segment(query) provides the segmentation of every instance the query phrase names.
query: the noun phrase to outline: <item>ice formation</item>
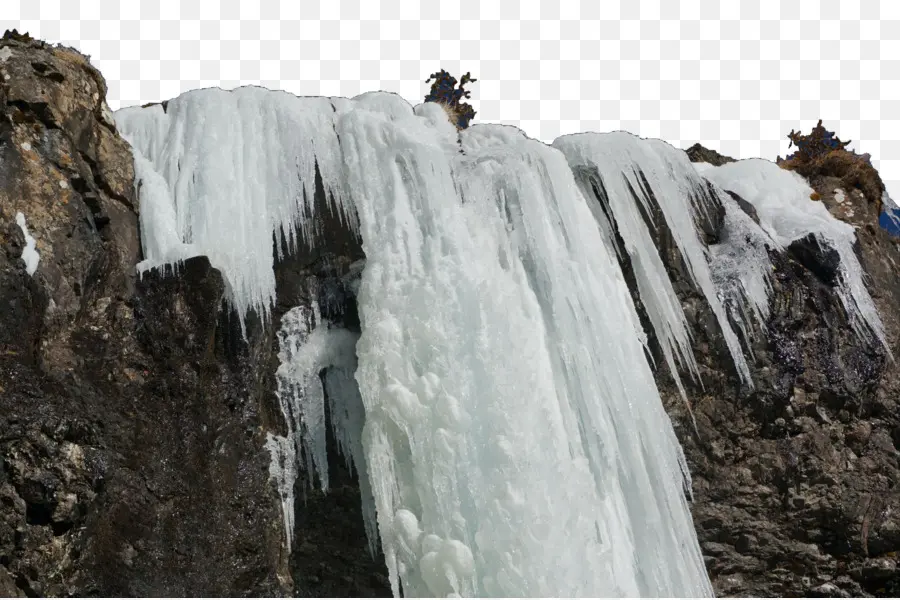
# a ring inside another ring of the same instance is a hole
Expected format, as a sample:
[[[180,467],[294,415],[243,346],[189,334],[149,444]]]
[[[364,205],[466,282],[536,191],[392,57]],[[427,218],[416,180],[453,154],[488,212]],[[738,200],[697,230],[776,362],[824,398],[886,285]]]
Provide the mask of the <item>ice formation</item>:
[[[772,290],[772,266],[768,253],[769,249],[777,247],[771,239],[739,205],[736,200],[723,193],[718,195],[725,209],[724,221],[719,241],[710,247],[710,266],[713,281],[733,323],[737,326],[749,354],[753,357],[751,328],[754,321],[760,329],[765,330],[769,314],[769,303]]]
[[[590,133],[561,136],[552,145],[561,150],[579,179],[583,192],[608,239],[612,237],[613,227],[617,231],[631,260],[641,298],[661,346],[670,371],[684,394],[675,364],[676,359],[695,376],[697,368],[691,349],[691,340],[684,313],[649,229],[661,226],[652,220],[654,200],[671,232],[692,278],[709,303],[720,324],[726,343],[741,379],[748,385],[753,384],[738,338],[732,330],[712,279],[705,248],[700,239],[696,222],[710,206],[706,186],[684,152],[661,140],[639,138],[627,132],[618,131],[604,134]]]
[[[682,458],[646,361],[628,291],[562,154],[508,127],[476,125],[460,135],[465,154],[449,154],[421,120],[409,119],[401,127],[355,110],[337,123],[342,140],[366,140],[346,148],[348,186],[353,189],[367,260],[358,297],[362,323],[357,376],[366,406],[365,440],[385,552],[394,586],[400,577],[405,595],[654,595],[666,590],[688,595],[710,593],[681,488]]]
[[[357,366],[355,349],[358,335],[324,321],[319,312],[317,303],[313,302],[311,307],[297,306],[283,315],[278,333],[280,365],[276,373],[277,393],[287,428],[286,436],[268,435],[267,445],[273,457],[270,472],[277,484],[281,498],[289,552],[293,539],[294,509],[294,491],[298,473],[298,459],[305,456],[307,480],[312,486],[314,474],[318,479],[322,490],[327,490],[330,485],[326,452],[326,398],[334,438],[349,467],[357,470],[362,496],[364,520],[371,550],[374,554],[377,539],[375,511],[361,439],[365,416],[358,386],[354,377]]]
[[[754,206],[759,217],[761,226],[774,242],[776,248],[783,248],[812,233],[819,242],[835,248],[840,258],[838,295],[846,311],[852,328],[862,340],[879,342],[891,358],[892,354],[885,337],[884,328],[874,303],[865,285],[865,274],[853,248],[856,238],[854,227],[834,217],[822,203],[810,199],[813,190],[799,174],[783,169],[774,163],[761,159],[747,159],[704,170],[702,175],[723,189],[732,191]]]
[[[29,232],[23,212],[17,212],[16,217],[16,222],[25,237],[26,245],[22,252],[21,258],[25,262],[27,275],[33,275],[35,272],[39,263],[40,256],[36,249],[36,240]]]
[[[125,108],[114,113],[118,128],[135,149],[136,187],[140,188],[145,261],[138,268],[144,270],[198,255],[205,255],[224,273],[232,302],[242,320],[250,308],[266,318],[274,299],[275,284],[273,266],[276,250],[296,248],[296,231],[307,240],[315,239],[317,221],[313,205],[316,164],[334,209],[353,226],[353,212],[345,209],[339,180],[341,155],[333,123],[336,103],[327,98],[301,98],[256,87],[247,87],[231,92],[215,89],[190,91],[163,106]]]
[[[274,297],[273,237],[290,242],[294,228],[315,239],[311,186],[316,166],[333,205],[360,233],[366,258],[356,298],[363,330],[356,344],[355,378],[366,418],[358,441],[353,434],[360,415],[345,418],[343,445],[360,443],[377,512],[377,528],[395,596],[708,596],[712,594],[685,497],[686,466],[644,352],[643,333],[619,265],[563,153],[505,126],[475,125],[458,134],[438,105],[411,106],[395,95],[374,92],[354,99],[297,98],[283,93],[243,88],[189,92],[161,107],[118,111],[119,128],[139,152],[140,201],[155,208],[143,223],[153,241],[145,268],[203,252],[226,276],[235,308],[266,312]],[[301,454],[312,462],[304,467],[323,475],[321,393],[316,375],[325,364],[344,368],[333,382],[325,369],[325,396],[347,396],[351,340],[327,327],[305,325],[308,315],[298,309],[282,326],[281,400],[292,439],[269,437],[273,473],[287,505]],[[687,190],[659,188],[677,194],[663,210],[672,228],[687,227],[678,242],[702,287],[712,284],[690,215],[669,215],[687,201]],[[652,147],[640,166],[656,186],[665,186],[666,169],[675,168],[682,182],[698,178]],[[610,196],[624,193],[616,177],[631,176],[633,163],[619,163],[625,169],[614,177],[606,164],[598,166]],[[661,296],[659,326],[678,332],[678,312]],[[641,142],[605,139],[613,155],[639,152]]]

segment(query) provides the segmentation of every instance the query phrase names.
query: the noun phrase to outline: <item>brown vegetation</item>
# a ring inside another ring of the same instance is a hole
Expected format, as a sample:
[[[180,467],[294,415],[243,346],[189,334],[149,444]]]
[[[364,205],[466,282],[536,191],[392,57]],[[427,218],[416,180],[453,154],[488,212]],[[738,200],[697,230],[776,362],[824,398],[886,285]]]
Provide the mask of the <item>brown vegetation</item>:
[[[867,160],[867,155],[861,155],[842,149],[832,151],[824,155],[805,161],[796,157],[778,163],[783,168],[792,170],[810,180],[819,177],[832,176],[840,179],[845,190],[860,189],[869,203],[875,204],[880,215],[882,207],[882,194],[885,189],[884,184],[877,170]]]
[[[793,130],[789,136],[793,144],[797,144],[799,150],[785,159],[778,158],[776,162],[783,168],[795,171],[812,183],[824,177],[834,177],[840,179],[844,189],[848,190],[859,189],[869,203],[876,205],[878,215],[882,209],[882,196],[885,186],[878,172],[871,163],[870,154],[858,154],[845,148],[848,142],[842,142],[822,127],[821,120],[808,136],[803,136]]]

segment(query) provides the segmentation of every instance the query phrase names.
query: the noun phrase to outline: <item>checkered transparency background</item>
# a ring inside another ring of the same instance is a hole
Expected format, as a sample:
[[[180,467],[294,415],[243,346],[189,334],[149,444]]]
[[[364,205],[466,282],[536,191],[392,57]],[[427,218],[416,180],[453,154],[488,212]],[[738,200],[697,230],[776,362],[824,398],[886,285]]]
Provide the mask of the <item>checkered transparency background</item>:
[[[89,55],[109,83],[108,102],[113,109],[171,98],[191,88],[256,84],[304,95],[351,96],[370,90],[394,91],[415,105],[428,93],[427,76],[443,68],[458,76],[469,70],[478,81],[470,86],[477,121],[517,124],[529,135],[548,142],[565,133],[624,129],[645,137],[658,137],[685,148],[697,141],[730,156],[774,158],[788,153],[786,134],[792,129],[807,131],[820,119],[859,152],[870,152],[893,197],[900,199],[900,1],[896,0],[449,0],[77,0],[0,0],[0,27],[26,30],[35,37],[72,46]]]

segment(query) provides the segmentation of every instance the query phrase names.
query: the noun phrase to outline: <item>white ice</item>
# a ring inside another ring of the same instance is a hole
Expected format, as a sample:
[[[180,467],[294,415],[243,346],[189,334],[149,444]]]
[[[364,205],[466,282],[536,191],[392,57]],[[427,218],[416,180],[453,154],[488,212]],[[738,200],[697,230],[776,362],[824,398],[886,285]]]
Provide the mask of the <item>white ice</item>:
[[[355,110],[337,122],[342,140],[358,140],[345,148],[348,188],[358,213],[367,261],[358,297],[362,323],[357,376],[366,406],[365,442],[385,554],[396,594],[402,581],[404,595],[599,595],[710,594],[683,494],[681,453],[661,404],[638,336],[633,307],[616,260],[609,254],[562,154],[507,127],[476,125],[461,134],[464,155],[446,150],[444,138],[420,120],[393,121]]]
[[[212,265],[224,273],[231,301],[242,321],[250,308],[266,319],[274,299],[275,284],[273,266],[276,248],[296,246],[295,229],[307,240],[316,239],[318,221],[313,213],[316,163],[334,209],[354,227],[353,212],[344,210],[339,174],[341,156],[333,122],[336,106],[328,97],[301,98],[256,87],[245,87],[229,92],[218,88],[190,91],[169,102],[165,110],[161,105],[125,108],[114,113],[118,129],[136,150],[136,174],[147,188],[141,191],[141,202],[150,204],[150,215],[141,218],[151,237],[140,270],[199,254],[208,256]]]
[[[279,495],[286,540],[286,549],[289,554],[293,546],[295,526],[295,486],[298,475],[298,458],[296,452],[295,434],[291,432],[288,436],[281,436],[268,432],[265,446],[270,454],[270,465],[269,470],[270,478],[275,481],[277,491]]]
[[[40,255],[36,248],[36,240],[29,232],[23,212],[17,212],[16,217],[16,222],[25,237],[26,245],[22,252],[21,258],[25,263],[27,275],[34,275],[40,260]]]
[[[237,309],[264,311],[274,298],[272,233],[314,228],[302,191],[311,192],[313,160],[319,164],[325,188],[361,235],[366,258],[357,296],[363,334],[356,343],[356,378],[365,415],[360,441],[377,512],[378,532],[395,595],[418,596],[708,596],[712,594],[685,497],[686,466],[645,355],[635,309],[613,250],[608,246],[563,154],[509,127],[476,125],[457,135],[438,106],[411,106],[393,94],[373,93],[353,100],[302,98],[247,87],[230,93],[215,89],[190,92],[161,107],[118,112],[115,120],[166,183],[179,244],[191,243],[226,274]],[[320,392],[311,372],[349,352],[349,343],[316,326],[283,358],[279,378],[302,385],[283,388],[292,399],[286,417],[319,474],[326,460],[321,454]],[[285,489],[284,444],[270,438],[276,484]],[[338,443],[352,447],[358,415],[345,417]],[[326,369],[325,388],[347,390],[346,365],[331,380]]]
[[[650,194],[655,198],[693,280],[706,298],[717,319],[738,373],[745,384],[753,386],[749,370],[738,339],[732,330],[712,279],[705,248],[700,238],[696,221],[709,208],[703,198],[705,184],[683,151],[661,140],[640,138],[627,132],[619,131],[605,134],[589,133],[561,136],[552,145],[561,150],[579,179],[584,193],[603,231],[610,237],[611,227],[599,200],[591,191],[592,185],[604,189],[612,216],[634,269],[640,296],[661,346],[667,363],[681,390],[681,384],[675,364],[676,360],[696,376],[697,367],[691,348],[691,338],[683,310],[642,213],[651,214]],[[639,171],[646,177],[649,190],[639,176]],[[661,224],[651,223],[656,229]]]
[[[723,192],[718,195],[725,209],[724,223],[718,244],[710,246],[710,267],[713,281],[733,321],[739,329],[749,354],[753,357],[751,334],[752,322],[765,332],[770,311],[770,298],[772,291],[772,266],[767,249],[778,247],[773,241],[749,215],[741,209],[736,200]]]
[[[838,295],[847,313],[851,326],[861,339],[878,341],[892,358],[877,309],[865,285],[865,274],[853,248],[857,238],[853,226],[834,217],[822,202],[810,200],[813,189],[799,174],[762,159],[745,159],[703,171],[703,176],[723,189],[733,191],[755,207],[762,227],[779,247],[783,248],[810,234],[837,250],[840,260]]]

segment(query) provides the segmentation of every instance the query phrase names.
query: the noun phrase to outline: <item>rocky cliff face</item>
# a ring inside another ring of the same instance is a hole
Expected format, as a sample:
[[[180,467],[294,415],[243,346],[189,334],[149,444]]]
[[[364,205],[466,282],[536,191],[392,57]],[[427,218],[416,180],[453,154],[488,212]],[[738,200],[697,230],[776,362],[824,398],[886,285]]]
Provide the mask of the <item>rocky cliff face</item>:
[[[697,425],[696,432],[667,372],[659,372],[658,381],[686,452],[693,477],[695,522],[713,584],[720,595],[755,596],[896,596],[900,591],[896,554],[900,547],[900,499],[898,451],[900,447],[900,376],[882,348],[866,345],[854,334],[835,290],[836,252],[808,238],[794,243],[783,253],[770,253],[775,270],[768,331],[753,331],[752,390],[740,387],[715,318],[684,276],[684,267],[672,249],[669,232],[662,230],[657,240],[691,323],[704,388],[695,385],[689,392]],[[900,254],[898,242],[877,226],[878,207],[857,189],[844,189],[838,178],[823,176],[810,181],[831,214],[857,227],[857,253],[869,277],[869,288],[881,316],[892,352],[898,354],[900,287],[897,276]],[[707,155],[698,152],[692,159],[705,162]]]
[[[339,458],[330,464],[331,491],[299,491],[294,551],[286,556],[279,500],[269,478],[265,431],[284,432],[274,381],[279,320],[287,310],[323,294],[341,299],[345,327],[358,329],[353,298],[343,287],[351,264],[363,257],[359,241],[333,218],[319,224],[328,233],[326,245],[304,249],[276,265],[277,303],[271,322],[249,319],[246,339],[223,304],[224,280],[204,257],[188,260],[177,273],[136,275],[133,268],[141,257],[130,148],[117,134],[106,104],[104,80],[80,53],[9,34],[0,46],[0,595],[390,595],[382,557],[369,557],[361,517],[358,485]],[[772,257],[777,270],[768,331],[754,332],[753,391],[740,386],[715,318],[686,276],[670,233],[663,228],[656,239],[690,319],[704,387],[690,388],[696,430],[664,366],[657,377],[688,457],[694,480],[694,517],[713,583],[722,595],[896,595],[900,590],[894,552],[900,549],[899,384],[896,367],[879,348],[867,347],[853,335],[834,289],[834,253],[803,241]],[[895,355],[900,327],[900,248],[876,223],[878,210],[855,190],[836,196],[837,181],[821,174],[812,183],[831,212],[858,227],[859,251]],[[41,259],[31,276],[21,257],[27,241],[15,219],[21,211]],[[722,224],[722,212],[712,211],[703,226],[707,243],[716,244]],[[694,146],[691,159],[720,164],[731,159]],[[325,206],[320,181],[316,200]]]
[[[368,556],[356,484],[338,462],[333,468],[334,491],[327,501],[311,492],[291,561],[285,554],[279,499],[269,479],[265,432],[282,426],[274,393],[277,319],[306,287],[305,279],[324,269],[340,269],[341,260],[326,260],[330,252],[352,257],[354,240],[336,234],[330,247],[302,253],[279,265],[279,307],[274,323],[251,322],[246,341],[223,305],[224,280],[205,258],[189,259],[177,274],[136,276],[134,265],[141,258],[131,148],[117,135],[105,98],[103,77],[78,52],[7,33],[0,44],[0,504],[0,595],[207,596],[276,595],[352,595],[389,593],[383,565]],[[27,242],[15,218],[21,211],[40,257],[37,270],[30,276],[20,257]]]

